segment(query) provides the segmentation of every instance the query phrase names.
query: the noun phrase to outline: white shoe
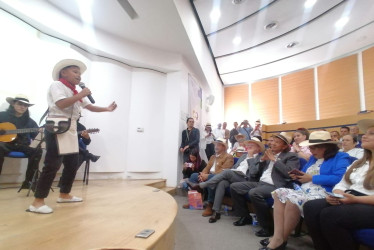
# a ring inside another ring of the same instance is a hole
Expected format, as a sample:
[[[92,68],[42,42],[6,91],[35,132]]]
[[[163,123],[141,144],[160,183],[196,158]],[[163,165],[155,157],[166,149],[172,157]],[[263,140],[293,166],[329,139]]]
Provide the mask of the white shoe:
[[[40,207],[37,208],[31,205],[30,205],[28,210],[27,211],[35,213],[44,214],[48,214],[53,212],[53,209],[46,205],[44,205]]]
[[[60,198],[57,199],[57,203],[69,203],[78,202],[82,202],[83,200],[84,199],[74,196],[70,199]]]

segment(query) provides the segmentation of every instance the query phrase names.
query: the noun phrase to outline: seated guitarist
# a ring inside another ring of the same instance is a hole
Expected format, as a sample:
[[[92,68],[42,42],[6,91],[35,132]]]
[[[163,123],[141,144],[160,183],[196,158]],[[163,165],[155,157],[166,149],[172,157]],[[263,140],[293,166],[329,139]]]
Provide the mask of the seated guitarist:
[[[0,142],[0,173],[1,175],[2,166],[4,161],[4,157],[12,151],[23,152],[28,158],[28,164],[25,179],[22,185],[22,188],[28,189],[33,177],[34,170],[38,168],[42,153],[42,149],[34,148],[30,147],[31,140],[35,138],[38,132],[33,133],[23,134],[18,134],[15,140],[11,142]],[[15,98],[7,97],[6,101],[10,104],[9,107],[6,111],[0,112],[0,122],[9,122],[15,125],[17,129],[30,128],[38,128],[37,123],[32,119],[30,117],[28,108],[33,105],[29,101],[27,97],[23,95],[17,95]]]

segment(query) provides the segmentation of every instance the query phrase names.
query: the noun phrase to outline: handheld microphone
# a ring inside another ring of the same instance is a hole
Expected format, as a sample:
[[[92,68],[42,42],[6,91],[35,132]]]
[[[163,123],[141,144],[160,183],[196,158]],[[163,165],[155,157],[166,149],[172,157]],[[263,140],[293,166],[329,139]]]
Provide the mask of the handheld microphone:
[[[91,95],[88,95],[87,97],[90,101],[93,105],[95,102],[95,101]],[[85,84],[82,82],[80,82],[79,85],[82,89],[86,88]]]

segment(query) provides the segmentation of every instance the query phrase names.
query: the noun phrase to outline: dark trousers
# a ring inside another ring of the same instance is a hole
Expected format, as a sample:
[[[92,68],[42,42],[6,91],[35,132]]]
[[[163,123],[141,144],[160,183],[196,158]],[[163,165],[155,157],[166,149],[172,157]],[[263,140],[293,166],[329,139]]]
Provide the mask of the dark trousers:
[[[15,151],[24,153],[28,158],[28,162],[25,179],[25,182],[30,182],[32,179],[35,170],[38,169],[40,160],[42,155],[42,150],[39,148],[33,148],[26,145],[14,143],[8,143],[0,142],[0,175],[1,173],[4,160],[4,157],[8,155],[10,152]]]
[[[208,161],[211,157],[211,156],[215,154],[214,145],[213,143],[209,143],[211,144],[207,144],[206,147],[205,152],[207,156]]]
[[[352,230],[368,228],[374,228],[374,205],[358,204],[352,204],[332,206],[327,203],[325,199],[320,199],[318,200],[308,201],[304,206],[304,219],[314,243],[315,249],[320,250],[353,250],[357,248],[357,245],[352,236]]]
[[[78,153],[60,156],[58,152],[56,136],[46,132],[45,134],[45,138],[47,150],[43,169],[37,184],[35,195],[36,198],[46,198],[48,195],[54,179],[62,163],[64,164],[64,168],[62,173],[61,180],[60,193],[70,193],[78,168]]]
[[[249,217],[249,210],[247,204],[246,194],[249,194],[250,201],[254,206],[257,218],[260,225],[264,230],[272,231],[273,227],[273,220],[272,216],[270,212],[271,208],[267,205],[266,199],[271,197],[271,192],[277,188],[275,186],[262,182],[238,182],[230,185],[230,190],[234,205],[234,209],[238,217]]]

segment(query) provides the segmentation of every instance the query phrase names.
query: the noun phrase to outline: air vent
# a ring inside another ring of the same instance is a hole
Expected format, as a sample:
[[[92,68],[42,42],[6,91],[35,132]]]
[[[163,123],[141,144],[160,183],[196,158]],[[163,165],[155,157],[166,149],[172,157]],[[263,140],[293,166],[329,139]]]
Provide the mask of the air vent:
[[[263,29],[268,30],[272,30],[277,28],[278,27],[278,23],[279,22],[273,21],[271,22],[263,27],[265,28]]]
[[[247,0],[232,0],[232,2],[234,5],[238,5],[241,4]]]

